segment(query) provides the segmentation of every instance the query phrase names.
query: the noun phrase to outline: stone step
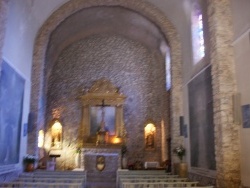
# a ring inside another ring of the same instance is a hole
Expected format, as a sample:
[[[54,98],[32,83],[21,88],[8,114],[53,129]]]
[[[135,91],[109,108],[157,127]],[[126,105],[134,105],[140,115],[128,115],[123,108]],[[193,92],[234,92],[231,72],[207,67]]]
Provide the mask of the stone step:
[[[87,182],[98,182],[96,183],[101,182],[107,182],[112,183],[117,181],[114,179],[106,179],[94,178],[90,178],[92,179],[87,179]]]
[[[86,187],[87,188],[116,188],[116,183],[102,182],[87,182]]]
[[[90,181],[108,181],[108,182],[112,181],[116,181],[116,173],[110,172],[104,172],[106,173],[102,172],[88,172],[87,175],[87,180]]]
[[[116,188],[116,172],[112,172],[102,171],[103,172],[95,171],[88,171],[87,174],[87,184],[86,182],[87,188]]]

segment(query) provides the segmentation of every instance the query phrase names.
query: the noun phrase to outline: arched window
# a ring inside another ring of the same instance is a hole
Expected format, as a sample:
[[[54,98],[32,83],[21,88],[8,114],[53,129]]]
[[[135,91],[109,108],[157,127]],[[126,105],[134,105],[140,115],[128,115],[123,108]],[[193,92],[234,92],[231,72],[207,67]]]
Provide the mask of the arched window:
[[[166,49],[166,57],[165,61],[166,73],[166,88],[168,92],[171,88],[171,65],[170,54],[170,50],[168,46]]]
[[[201,60],[205,55],[204,35],[203,30],[203,19],[201,10],[200,6],[196,3],[193,5],[192,12],[192,42],[193,56],[193,60],[194,64],[196,64],[201,61]]]

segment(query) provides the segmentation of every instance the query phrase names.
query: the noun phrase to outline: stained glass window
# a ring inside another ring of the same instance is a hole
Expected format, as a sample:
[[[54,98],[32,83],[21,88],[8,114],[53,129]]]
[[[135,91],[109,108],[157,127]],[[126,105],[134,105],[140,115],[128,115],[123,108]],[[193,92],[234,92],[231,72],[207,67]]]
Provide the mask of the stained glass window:
[[[166,87],[167,91],[171,89],[171,63],[170,56],[170,52],[169,48],[167,48],[166,55],[165,63],[166,65]]]
[[[192,38],[193,56],[193,60],[194,64],[198,63],[205,55],[204,35],[203,28],[203,18],[200,9],[195,6],[194,7],[192,15]]]

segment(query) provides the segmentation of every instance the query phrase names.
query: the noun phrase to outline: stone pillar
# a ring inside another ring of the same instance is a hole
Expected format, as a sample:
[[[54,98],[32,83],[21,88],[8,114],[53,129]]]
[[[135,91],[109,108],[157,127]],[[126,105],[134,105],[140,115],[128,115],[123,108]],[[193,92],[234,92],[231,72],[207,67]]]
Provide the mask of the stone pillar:
[[[182,65],[180,56],[181,52],[180,43],[179,44],[179,39],[177,38],[178,40],[174,41],[170,44],[171,54],[171,67],[172,83],[170,95],[169,94],[170,100],[170,127],[172,128],[169,128],[171,132],[171,148],[172,148],[170,152],[171,152],[172,163],[179,162],[179,161],[176,156],[173,152],[173,148],[174,148],[180,145],[184,145],[184,140],[182,136],[180,136],[180,131],[179,120],[180,116],[183,116],[183,95],[182,74]]]
[[[84,162],[85,156],[84,149],[82,148],[81,150],[82,152],[80,156],[81,159],[80,166],[81,169],[85,170],[85,164],[84,166],[85,160]]]
[[[166,149],[167,151],[166,135],[166,128],[164,122],[164,120],[161,120],[161,135],[162,133],[161,140],[162,144],[161,149],[162,158],[161,156],[162,159],[160,160],[164,161],[167,160],[167,154]]]
[[[88,105],[83,105],[82,116],[82,123],[81,128],[80,139],[84,139],[80,141],[82,144],[82,141],[85,142],[90,134],[90,106]]]
[[[8,6],[8,1],[10,0],[1,0],[0,3],[0,70],[1,70],[2,56],[2,49],[4,44],[4,40],[6,29],[7,14]],[[1,71],[0,72],[1,74]]]
[[[121,130],[123,123],[123,107],[124,106],[120,105],[116,107],[115,122],[115,135],[117,136],[121,136]]]
[[[210,55],[212,67],[212,77],[214,109],[215,141],[216,168],[217,170],[217,188],[239,187],[240,183],[240,162],[239,139],[239,125],[234,123],[233,118],[233,106],[232,95],[236,92],[233,51],[232,42],[233,37],[232,22],[232,14],[230,8],[230,0],[208,0],[208,23],[210,39]]]

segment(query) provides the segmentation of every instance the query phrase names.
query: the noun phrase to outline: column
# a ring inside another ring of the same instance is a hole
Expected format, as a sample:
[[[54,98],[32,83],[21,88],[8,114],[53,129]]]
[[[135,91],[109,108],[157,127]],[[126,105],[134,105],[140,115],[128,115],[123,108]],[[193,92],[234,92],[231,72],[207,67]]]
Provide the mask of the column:
[[[87,138],[90,134],[90,109],[89,105],[83,105],[82,114],[82,123],[80,133],[81,137],[80,135],[80,140],[79,140],[80,142],[85,141],[86,141]]]
[[[208,0],[208,23],[210,38],[210,55],[212,67],[212,77],[214,109],[215,141],[216,169],[217,168],[217,188],[236,187],[240,187],[240,161],[239,138],[239,124],[235,124],[233,121],[233,104],[232,97],[236,90],[235,81],[234,62],[232,42],[233,37],[232,20],[232,15],[230,7],[230,0]]]
[[[123,124],[123,107],[122,105],[118,105],[117,107],[116,105],[116,110],[115,125],[115,130],[116,134],[114,135],[118,136],[121,136],[122,133],[121,132]]]
[[[166,129],[164,124],[164,120],[162,118],[161,123],[161,131],[162,137],[161,135],[162,139],[161,137],[162,141],[162,145],[161,149],[162,157],[162,161],[168,160],[167,159],[167,155],[166,148],[167,150],[166,139]]]

